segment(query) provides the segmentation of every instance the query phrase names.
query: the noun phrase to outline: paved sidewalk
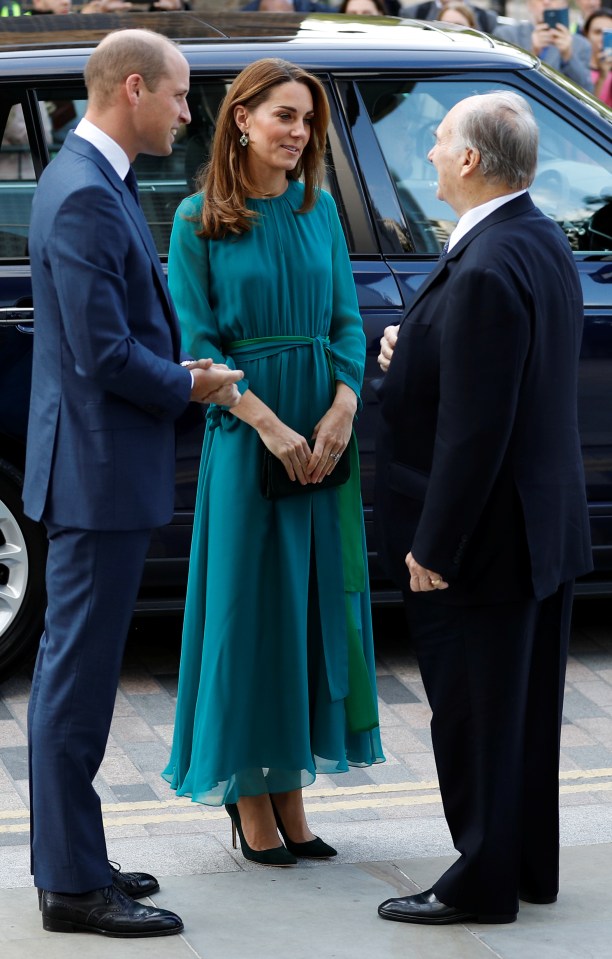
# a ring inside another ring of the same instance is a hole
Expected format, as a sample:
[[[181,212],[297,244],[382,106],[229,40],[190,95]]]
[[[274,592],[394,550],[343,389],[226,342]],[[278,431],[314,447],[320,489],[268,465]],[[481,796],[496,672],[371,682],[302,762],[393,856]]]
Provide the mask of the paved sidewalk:
[[[382,899],[427,888],[451,860],[434,858],[352,864],[332,862],[281,870],[236,863],[232,872],[164,878],[161,892],[153,898],[156,904],[180,911],[186,926],[182,936],[129,941],[84,934],[43,933],[33,889],[8,889],[0,893],[0,953],[4,959],[100,959],[107,956],[154,959],[301,959],[366,959],[373,957],[423,959],[561,959],[609,959],[612,952],[612,844],[562,849],[562,896],[557,904],[549,906],[522,905],[518,921],[510,925],[460,924],[435,929],[379,920],[375,908]]]
[[[559,902],[551,906],[522,906],[518,922],[508,926],[461,925],[434,929],[379,920],[375,908],[383,899],[429,887],[455,856],[441,809],[429,736],[429,714],[416,662],[401,641],[402,619],[377,639],[381,726],[388,763],[334,777],[321,776],[304,794],[313,830],[339,849],[338,859],[283,869],[256,867],[231,848],[230,822],[225,812],[176,799],[159,775],[168,755],[175,701],[179,641],[161,620],[156,634],[129,646],[121,680],[109,746],[97,783],[102,800],[110,855],[126,867],[147,869],[161,878],[162,888],[155,901],[182,914],[186,930],[182,937],[127,941],[94,936],[43,933],[29,874],[26,716],[29,682],[26,673],[0,686],[0,959],[45,959],[107,956],[182,959],[312,959],[365,959],[371,956],[439,959],[612,959],[612,633],[604,614],[579,623],[573,632],[566,693],[561,762],[562,890]]]

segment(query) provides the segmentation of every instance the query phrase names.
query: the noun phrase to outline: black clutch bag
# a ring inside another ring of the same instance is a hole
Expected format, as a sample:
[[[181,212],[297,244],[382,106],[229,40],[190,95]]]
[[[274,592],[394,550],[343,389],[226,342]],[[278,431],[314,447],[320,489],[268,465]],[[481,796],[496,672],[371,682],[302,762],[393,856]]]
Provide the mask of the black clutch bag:
[[[327,489],[340,486],[347,482],[350,476],[350,443],[344,451],[332,472],[326,475],[320,483],[303,485],[297,480],[291,481],[282,462],[264,446],[261,477],[261,490],[264,497],[271,500],[303,493],[313,493],[322,489]]]

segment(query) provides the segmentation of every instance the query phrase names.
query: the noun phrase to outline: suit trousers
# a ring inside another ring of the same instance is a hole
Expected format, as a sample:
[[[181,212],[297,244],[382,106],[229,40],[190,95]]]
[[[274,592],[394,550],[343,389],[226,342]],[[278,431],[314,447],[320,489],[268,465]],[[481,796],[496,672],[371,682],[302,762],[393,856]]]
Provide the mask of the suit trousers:
[[[111,723],[125,643],[152,531],[88,531],[59,527],[47,521],[49,544],[47,567],[48,604],[45,625],[34,672],[28,715],[29,742],[32,870],[36,887],[52,891],[76,894],[107,886],[111,883],[100,801],[92,783],[103,759]]]
[[[573,583],[568,583],[542,602],[532,599],[486,606],[454,606],[436,602],[422,594],[409,594],[405,597],[409,626],[432,715],[431,733],[444,811],[459,858],[432,888],[443,903],[485,915],[508,915],[517,913],[519,894],[528,899],[552,899],[558,892],[559,830],[558,777],[563,696],[570,627]]]

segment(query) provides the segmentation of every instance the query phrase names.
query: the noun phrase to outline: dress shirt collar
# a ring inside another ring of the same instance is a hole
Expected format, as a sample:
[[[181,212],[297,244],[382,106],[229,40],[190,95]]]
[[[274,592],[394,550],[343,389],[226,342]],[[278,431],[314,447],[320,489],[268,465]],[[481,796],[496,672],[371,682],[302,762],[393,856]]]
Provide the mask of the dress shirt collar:
[[[461,216],[449,239],[448,251],[450,251],[458,242],[464,236],[480,222],[500,207],[526,192],[526,190],[521,190],[511,194],[500,196],[493,199],[471,209]]]
[[[121,180],[125,179],[131,163],[127,155],[117,142],[86,118],[82,118],[75,129],[74,133],[89,142],[107,159]]]

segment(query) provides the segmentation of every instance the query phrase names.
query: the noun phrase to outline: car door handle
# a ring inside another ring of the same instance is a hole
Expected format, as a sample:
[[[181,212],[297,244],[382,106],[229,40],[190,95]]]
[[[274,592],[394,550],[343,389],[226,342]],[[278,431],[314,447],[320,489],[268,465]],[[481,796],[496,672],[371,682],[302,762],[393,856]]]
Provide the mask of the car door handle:
[[[34,311],[33,307],[4,307],[0,308],[0,327],[12,326],[31,325],[34,321]]]

